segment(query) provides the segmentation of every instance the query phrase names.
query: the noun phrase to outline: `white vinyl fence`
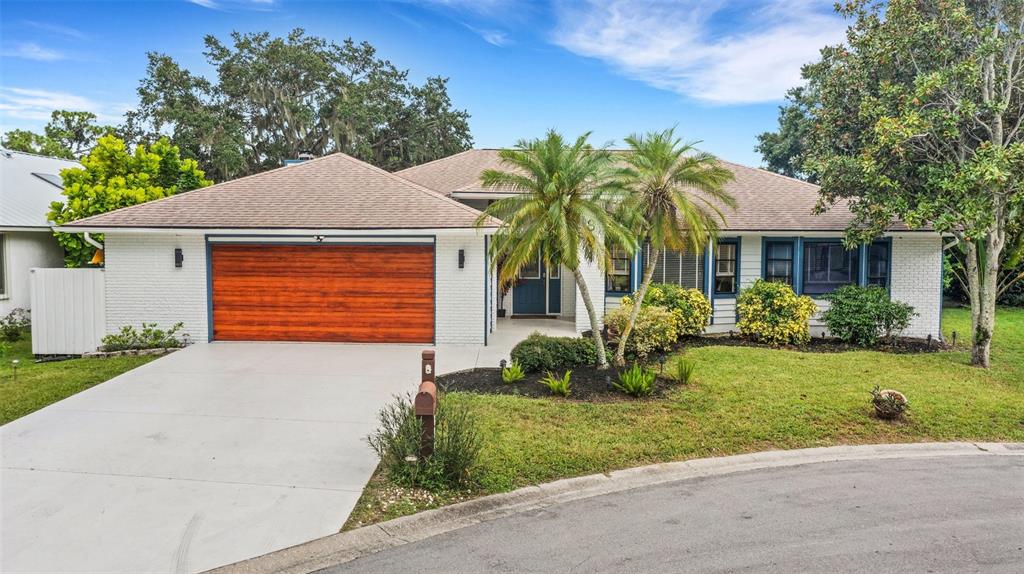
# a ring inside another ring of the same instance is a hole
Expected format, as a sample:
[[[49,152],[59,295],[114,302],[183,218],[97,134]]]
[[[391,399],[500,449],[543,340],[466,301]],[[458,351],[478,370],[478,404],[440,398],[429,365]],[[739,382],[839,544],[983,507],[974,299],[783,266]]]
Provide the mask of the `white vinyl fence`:
[[[38,355],[76,355],[97,350],[105,333],[105,294],[103,269],[69,269],[33,268],[30,275],[31,295],[31,311],[32,353]]]

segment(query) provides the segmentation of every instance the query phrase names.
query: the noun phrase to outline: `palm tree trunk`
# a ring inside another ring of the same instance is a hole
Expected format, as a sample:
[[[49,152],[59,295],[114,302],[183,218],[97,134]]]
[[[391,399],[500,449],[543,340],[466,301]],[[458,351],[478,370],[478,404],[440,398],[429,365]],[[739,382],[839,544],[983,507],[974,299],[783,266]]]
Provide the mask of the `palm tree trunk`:
[[[636,322],[645,296],[653,277],[660,251],[652,248],[647,267],[644,272],[643,278],[640,286],[634,297],[634,305],[627,323],[624,328],[619,340],[614,361],[617,366],[625,366],[625,352],[627,341],[633,329]]]
[[[598,317],[586,283],[582,273],[578,267],[572,270],[576,283],[581,295],[588,314],[591,325],[592,336],[596,347],[598,368],[603,369],[609,368],[602,336],[598,321]]]

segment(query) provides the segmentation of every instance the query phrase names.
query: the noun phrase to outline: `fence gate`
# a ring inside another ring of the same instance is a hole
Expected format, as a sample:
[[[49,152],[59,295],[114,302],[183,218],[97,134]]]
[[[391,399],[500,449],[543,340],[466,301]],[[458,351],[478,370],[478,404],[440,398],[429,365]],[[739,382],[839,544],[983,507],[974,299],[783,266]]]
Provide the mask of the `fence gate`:
[[[105,333],[105,294],[103,269],[32,268],[30,274],[32,352],[36,355],[76,355],[97,350]]]

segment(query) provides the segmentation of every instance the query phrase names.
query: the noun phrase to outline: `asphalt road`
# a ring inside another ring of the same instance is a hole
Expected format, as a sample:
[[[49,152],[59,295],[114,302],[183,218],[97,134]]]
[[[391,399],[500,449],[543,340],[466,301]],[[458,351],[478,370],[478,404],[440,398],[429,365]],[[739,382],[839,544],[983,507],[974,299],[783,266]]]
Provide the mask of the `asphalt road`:
[[[460,572],[873,572],[1024,572],[1024,457],[963,457],[825,463],[690,480],[570,502],[538,511],[486,522],[374,554],[327,569],[323,573]]]

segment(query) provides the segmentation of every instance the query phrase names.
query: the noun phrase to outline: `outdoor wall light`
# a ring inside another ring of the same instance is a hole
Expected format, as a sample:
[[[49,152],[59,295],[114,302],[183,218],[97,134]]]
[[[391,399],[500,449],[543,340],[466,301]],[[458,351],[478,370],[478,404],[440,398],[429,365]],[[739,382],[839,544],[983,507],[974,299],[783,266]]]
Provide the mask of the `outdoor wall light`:
[[[181,248],[175,248],[174,253],[175,268],[182,268],[183,264],[183,253]]]
[[[464,268],[465,262],[465,250],[463,249],[459,249],[458,254],[458,266],[460,269]]]

